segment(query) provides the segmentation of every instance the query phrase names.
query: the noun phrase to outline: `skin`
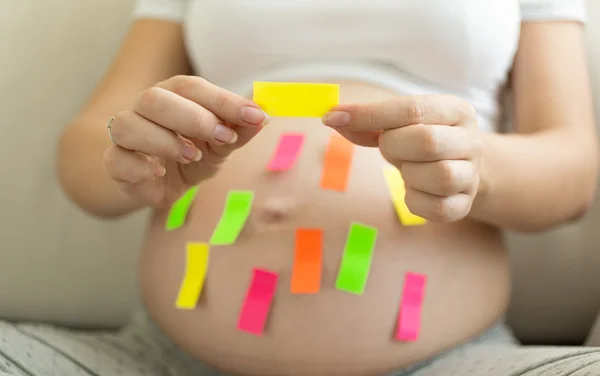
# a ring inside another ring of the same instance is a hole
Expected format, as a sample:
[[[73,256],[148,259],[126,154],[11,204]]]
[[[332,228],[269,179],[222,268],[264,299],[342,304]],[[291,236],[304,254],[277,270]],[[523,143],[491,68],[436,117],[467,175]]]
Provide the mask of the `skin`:
[[[474,110],[467,102],[452,96],[400,97],[349,82],[343,91],[350,94],[328,115],[308,133],[324,140],[334,130],[363,147],[356,155],[356,168],[370,185],[348,192],[348,201],[368,200],[370,209],[344,214],[344,203],[288,188],[258,177],[267,145],[275,140],[282,130],[306,126],[293,120],[271,119],[269,126],[250,100],[223,90],[200,78],[193,77],[184,50],[181,26],[165,22],[146,20],[135,22],[114,64],[86,107],[62,135],[58,158],[60,178],[66,192],[84,209],[101,217],[117,217],[147,206],[155,209],[140,263],[141,294],[153,318],[183,349],[211,364],[230,371],[254,374],[368,375],[400,368],[457,345],[480,333],[505,311],[509,292],[507,259],[498,228],[532,231],[543,230],[582,216],[592,201],[596,187],[597,147],[581,25],[573,23],[523,23],[520,44],[512,74],[515,134],[479,133]],[[328,234],[324,280],[331,279],[342,249],[346,227],[333,225],[352,213],[368,219],[388,236],[381,240],[379,269],[369,281],[370,287],[358,305],[329,287],[311,301],[300,304],[288,294],[278,294],[278,310],[286,322],[274,318],[267,337],[257,340],[235,332],[237,309],[229,302],[242,300],[250,268],[258,261],[287,277],[290,262],[279,251],[298,225],[323,220]],[[190,313],[172,309],[184,262],[180,250],[184,240],[209,235],[211,221],[217,221],[226,191],[240,181],[249,181],[270,199],[258,200],[257,216],[250,219],[248,238],[235,245],[244,252],[221,252],[212,259],[202,307]],[[422,338],[416,343],[400,347],[390,340],[403,271],[420,270],[430,277]],[[407,187],[406,203],[413,212],[430,220],[433,224],[416,229],[399,229],[393,218],[384,184],[368,168],[383,161],[381,155],[402,171]],[[190,215],[189,227],[176,237],[163,233],[166,210],[191,184],[203,184]],[[347,327],[360,320],[367,322],[358,344],[349,338]],[[322,155],[323,141],[306,144],[305,155]],[[312,165],[295,173],[302,179],[311,179]],[[113,115],[112,130],[114,144],[107,138],[106,121]],[[234,132],[214,139],[218,124]],[[315,218],[311,207],[335,207]],[[288,326],[305,318],[302,327]]]
[[[104,156],[105,169],[123,190],[156,208],[165,208],[184,193],[189,187],[214,176],[231,152],[243,146],[259,132],[267,119],[265,114],[254,104],[245,98],[222,89],[201,78],[192,76],[176,76],[142,92],[132,111],[118,112],[111,124],[111,134],[115,143],[106,149]],[[146,137],[140,138],[141,133]]]
[[[171,233],[163,232],[167,210],[156,210],[142,251],[139,277],[144,303],[157,324],[186,351],[202,361],[234,374],[257,375],[299,375],[348,376],[381,375],[425,359],[483,332],[505,312],[509,293],[508,255],[503,246],[500,232],[488,226],[468,220],[409,228],[398,224],[380,168],[386,163],[377,148],[356,148],[347,192],[342,194],[321,189],[319,183],[328,136],[336,131],[322,125],[318,119],[272,118],[267,126],[246,146],[232,153],[215,178],[204,181],[186,220],[186,226]],[[185,265],[185,241],[208,239],[220,216],[226,193],[232,189],[253,189],[256,193],[250,217],[234,246],[216,246],[211,254],[210,268],[198,307],[190,311],[176,310],[173,305]],[[335,282],[350,220],[374,226],[380,233],[365,293],[359,297],[335,290]],[[266,268],[280,274],[275,301],[265,335],[259,338],[236,330],[238,315],[253,267]],[[293,242],[296,228],[316,227],[324,230],[322,285],[318,295],[301,296],[290,293],[293,258]],[[404,343],[392,340],[404,276],[407,271],[426,273],[428,278],[422,331],[418,342]],[[302,154],[293,169],[282,174],[266,174],[265,167],[282,132],[305,132],[306,139]],[[356,100],[392,98],[393,94],[358,83],[343,82],[341,86],[341,102],[351,103]]]

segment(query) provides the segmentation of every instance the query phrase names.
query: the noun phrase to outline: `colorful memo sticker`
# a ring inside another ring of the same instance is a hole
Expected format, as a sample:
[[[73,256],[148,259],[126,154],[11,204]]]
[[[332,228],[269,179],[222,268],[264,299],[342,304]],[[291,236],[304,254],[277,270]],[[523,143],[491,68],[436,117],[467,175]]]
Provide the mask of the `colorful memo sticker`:
[[[304,134],[294,133],[286,133],[281,136],[274,154],[268,165],[268,170],[273,171],[278,171],[289,170],[294,166],[303,146],[305,138]]]
[[[397,330],[396,335],[396,339],[402,341],[416,341],[420,335],[422,309],[425,289],[427,279],[426,275],[408,272],[406,273],[401,303],[398,318]]]
[[[209,246],[205,243],[188,243],[186,249],[186,267],[183,281],[182,281],[176,302],[176,307],[180,309],[194,309],[196,306],[202,291],[207,272],[209,257]]]
[[[171,231],[181,227],[184,225],[189,209],[191,206],[198,190],[198,185],[191,188],[180,198],[171,206],[165,226],[167,231]]]
[[[296,230],[295,257],[291,280],[291,293],[298,294],[315,294],[320,291],[321,283],[322,261],[323,233],[322,229],[301,229]]]
[[[383,172],[387,183],[389,192],[398,217],[401,223],[406,226],[412,226],[423,225],[427,223],[426,219],[416,215],[412,214],[406,205],[405,200],[406,191],[400,171],[395,166],[386,166]]]
[[[354,149],[354,145],[338,133],[334,132],[331,136],[329,142],[325,155],[323,168],[320,185],[323,189],[327,189],[342,192],[347,189],[351,166]]]
[[[254,82],[253,93],[253,101],[260,106],[262,110],[270,116],[289,117],[322,117],[332,108],[339,104],[339,85],[335,84],[299,83],[277,82]]]
[[[357,223],[352,223],[347,238],[344,252],[341,263],[336,282],[336,289],[355,294],[362,295],[365,289],[371,265],[375,245],[377,236],[377,229],[373,227],[367,226]]]
[[[251,211],[254,196],[254,192],[250,191],[230,191],[227,197],[224,210],[219,222],[216,227],[210,240],[210,245],[230,245],[235,243],[249,216]]]
[[[244,331],[260,336],[264,331],[265,325],[276,290],[278,277],[278,274],[267,270],[254,268],[253,272],[253,276],[244,301],[242,307],[238,323],[238,329]]]

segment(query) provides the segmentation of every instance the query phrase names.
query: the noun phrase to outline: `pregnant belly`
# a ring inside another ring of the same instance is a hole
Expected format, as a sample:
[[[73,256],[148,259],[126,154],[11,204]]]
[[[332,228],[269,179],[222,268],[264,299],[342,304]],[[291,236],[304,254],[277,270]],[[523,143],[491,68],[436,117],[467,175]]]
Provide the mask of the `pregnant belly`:
[[[204,362],[233,374],[262,375],[378,375],[416,363],[473,337],[492,324],[505,311],[508,294],[507,256],[497,231],[482,225],[466,221],[453,224],[402,227],[393,211],[381,169],[385,163],[376,149],[356,147],[347,191],[342,193],[319,188],[325,150],[331,131],[313,119],[273,119],[264,131],[244,148],[235,153],[215,178],[201,185],[184,227],[170,232],[164,232],[165,213],[155,213],[141,257],[140,273],[142,296],[150,314],[170,337],[187,352]],[[208,274],[198,306],[192,310],[177,310],[175,303],[185,269],[185,246],[188,241],[207,241],[219,221],[228,190],[254,190],[255,196],[252,213],[234,245],[212,247]],[[349,228],[353,221],[378,228],[378,236],[368,281],[363,295],[350,294],[334,288]],[[306,295],[291,294],[290,287],[294,258],[294,240],[297,228],[319,228],[323,230],[323,263],[321,288],[318,294]],[[279,274],[276,292],[263,335],[257,336],[236,329],[240,312],[252,274],[256,266]],[[393,339],[406,271],[422,273],[428,277],[422,315],[421,334],[416,342],[404,342]],[[267,172],[265,167],[282,132],[300,131],[307,135],[303,152],[293,170],[275,174]],[[342,84],[342,100],[378,99],[389,95],[374,88]]]

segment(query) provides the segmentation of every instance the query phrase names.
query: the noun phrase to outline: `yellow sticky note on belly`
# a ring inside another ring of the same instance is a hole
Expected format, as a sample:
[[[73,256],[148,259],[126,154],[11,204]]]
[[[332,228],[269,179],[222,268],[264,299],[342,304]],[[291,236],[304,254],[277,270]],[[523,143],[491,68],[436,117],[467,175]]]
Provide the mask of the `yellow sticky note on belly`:
[[[282,117],[322,117],[332,108],[339,104],[339,85],[335,84],[301,83],[271,82],[254,82],[253,93],[253,99],[255,103],[259,105],[264,112],[271,116]]]
[[[399,170],[393,166],[386,166],[383,172],[387,183],[390,195],[398,217],[401,223],[406,226],[424,225],[427,221],[425,219],[410,212],[405,202],[405,198],[406,192],[403,179]]]
[[[204,284],[207,272],[209,257],[209,245],[205,243],[188,243],[186,249],[186,266],[185,271],[176,302],[176,308],[189,310],[195,308],[201,294]]]

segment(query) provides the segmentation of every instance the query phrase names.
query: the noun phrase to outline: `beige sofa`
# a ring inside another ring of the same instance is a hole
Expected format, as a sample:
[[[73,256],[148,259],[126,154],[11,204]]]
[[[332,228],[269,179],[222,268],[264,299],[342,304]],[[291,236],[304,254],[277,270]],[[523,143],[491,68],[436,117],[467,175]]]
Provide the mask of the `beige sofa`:
[[[0,231],[1,246],[0,271],[0,318],[43,321],[78,327],[116,327],[126,321],[135,296],[135,262],[147,212],[116,222],[104,222],[90,218],[79,211],[68,201],[59,189],[54,171],[54,152],[57,138],[62,128],[85,101],[111,59],[127,27],[133,0],[80,1],[76,0],[38,1],[0,1],[0,124],[1,130]],[[585,221],[546,234],[533,236],[509,235],[514,267],[514,298],[508,319],[520,338],[527,343],[578,344],[586,339],[600,306],[600,200]],[[600,109],[600,0],[589,0],[590,22],[588,29],[590,53]],[[600,335],[589,340],[600,346]]]

